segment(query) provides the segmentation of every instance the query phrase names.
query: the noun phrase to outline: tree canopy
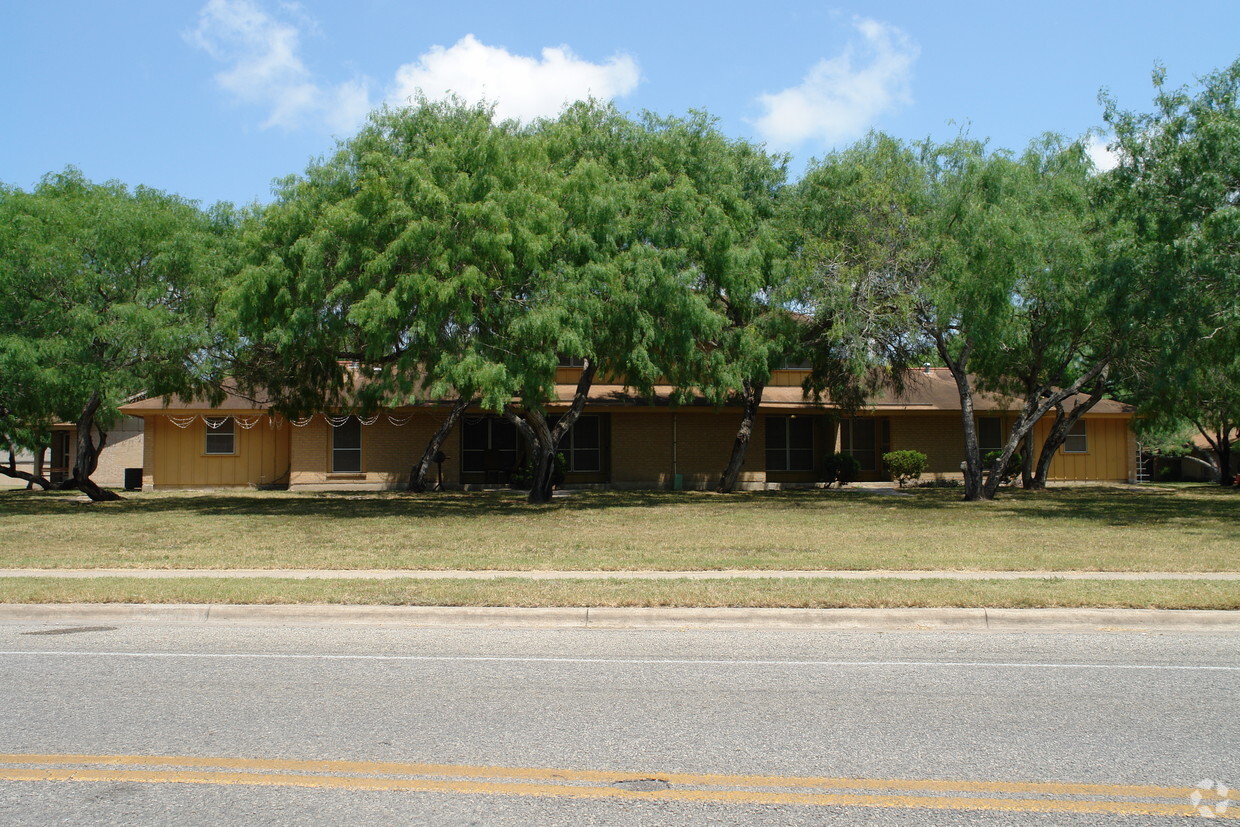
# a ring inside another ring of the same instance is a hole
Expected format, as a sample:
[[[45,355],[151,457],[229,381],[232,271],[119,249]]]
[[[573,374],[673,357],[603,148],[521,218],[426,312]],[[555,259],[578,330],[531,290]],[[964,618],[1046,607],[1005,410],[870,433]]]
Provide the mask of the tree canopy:
[[[69,484],[96,498],[115,497],[89,480],[119,405],[136,393],[155,395],[192,391],[206,379],[201,357],[212,347],[211,311],[228,264],[233,260],[231,211],[223,206],[208,214],[179,197],[141,187],[131,191],[120,183],[93,184],[72,168],[46,177],[32,192],[0,189],[0,367],[6,379],[0,391],[0,439],[14,446],[43,450],[52,421],[78,422],[77,461]]]
[[[1170,421],[1190,422],[1206,438],[1216,456],[1223,484],[1229,484],[1231,444],[1240,425],[1240,110],[1240,64],[1240,60],[1206,77],[1194,95],[1189,89],[1166,89],[1162,69],[1154,72],[1155,110],[1147,114],[1121,110],[1113,99],[1106,99],[1106,118],[1115,133],[1119,163],[1109,181],[1126,242],[1115,252],[1131,269],[1139,289],[1152,298],[1148,313],[1142,320],[1153,347],[1133,390],[1142,413],[1160,426]]]

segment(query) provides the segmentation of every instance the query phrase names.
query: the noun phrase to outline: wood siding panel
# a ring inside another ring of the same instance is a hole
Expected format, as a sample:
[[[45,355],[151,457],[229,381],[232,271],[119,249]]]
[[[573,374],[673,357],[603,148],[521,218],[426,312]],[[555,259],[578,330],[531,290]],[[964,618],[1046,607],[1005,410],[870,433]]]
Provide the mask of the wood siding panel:
[[[1067,453],[1061,447],[1056,453],[1048,470],[1048,481],[1095,481],[1122,482],[1130,479],[1132,460],[1130,456],[1130,430],[1128,421],[1121,419],[1098,419],[1086,418],[1087,438],[1087,452],[1081,454]],[[1036,452],[1040,450],[1053,422],[1053,416],[1040,421],[1035,427]]]
[[[205,452],[205,424],[199,419],[185,429],[178,428],[162,415],[146,419],[147,439],[152,440],[151,484],[156,487],[225,487],[280,483],[288,468],[289,424],[273,429],[265,418],[251,429],[235,428],[235,454],[224,456],[208,456]]]

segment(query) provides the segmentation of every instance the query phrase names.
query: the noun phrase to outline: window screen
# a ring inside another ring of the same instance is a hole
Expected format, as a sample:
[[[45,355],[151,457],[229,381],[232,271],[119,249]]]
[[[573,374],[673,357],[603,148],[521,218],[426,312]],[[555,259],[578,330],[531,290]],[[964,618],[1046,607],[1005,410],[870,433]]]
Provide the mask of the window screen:
[[[208,420],[206,426],[205,453],[209,455],[235,455],[235,423],[232,417],[226,417],[222,421]]]
[[[354,473],[361,472],[362,468],[361,458],[362,428],[360,421],[355,417],[350,417],[342,426],[332,428],[332,471],[338,473]]]
[[[814,420],[809,417],[783,416],[767,416],[766,421],[766,470],[771,471],[814,471]]]
[[[861,470],[872,471],[877,470],[878,451],[875,430],[875,420],[863,418],[848,419],[841,423],[841,452],[852,455],[860,464]]]
[[[1087,453],[1088,449],[1087,440],[1087,432],[1086,423],[1083,419],[1079,419],[1072,427],[1066,437],[1063,449],[1065,453]]]
[[[979,417],[977,421],[977,434],[979,447],[983,455],[990,451],[1001,451],[1003,447],[1002,422],[999,417]]]
[[[561,441],[560,448],[567,461],[567,470],[574,472],[596,472],[602,470],[601,461],[601,447],[600,418],[596,416],[580,416]]]

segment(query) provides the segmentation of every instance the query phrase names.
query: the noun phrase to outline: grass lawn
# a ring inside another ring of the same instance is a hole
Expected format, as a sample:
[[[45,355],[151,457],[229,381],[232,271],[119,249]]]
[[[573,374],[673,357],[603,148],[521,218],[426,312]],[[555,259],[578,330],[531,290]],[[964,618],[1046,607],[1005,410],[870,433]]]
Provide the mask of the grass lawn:
[[[481,581],[445,580],[398,581],[188,578],[164,581],[108,576],[88,579],[42,578],[0,578],[0,603],[141,603],[394,605],[547,607],[574,606],[610,607],[881,608],[938,607],[1042,608],[1147,608],[1240,610],[1240,581],[1144,581],[990,580],[960,581],[937,579],[917,581],[857,580],[728,579],[707,581],[680,579],[656,581],[627,579],[535,581],[512,579]]]
[[[847,569],[1182,571],[1240,571],[1240,492],[1203,485],[1189,488],[1066,488],[1037,493],[1005,492],[995,502],[964,504],[957,489],[913,489],[908,496],[885,496],[865,490],[761,492],[727,496],[684,492],[576,492],[543,507],[528,507],[518,493],[500,492],[415,495],[395,492],[337,493],[242,492],[232,493],[137,493],[120,502],[88,504],[75,494],[0,490],[0,568],[240,568],[596,570]],[[554,591],[556,585],[525,585],[505,588]],[[372,585],[372,589],[399,590],[408,586]],[[480,595],[493,585],[474,584]]]

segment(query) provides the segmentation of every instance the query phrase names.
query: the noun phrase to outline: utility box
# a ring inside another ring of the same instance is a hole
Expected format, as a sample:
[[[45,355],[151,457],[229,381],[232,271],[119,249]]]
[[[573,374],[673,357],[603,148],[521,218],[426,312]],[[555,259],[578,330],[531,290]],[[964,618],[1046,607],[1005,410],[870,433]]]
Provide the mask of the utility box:
[[[130,491],[142,490],[143,480],[143,468],[124,468],[124,489]]]

